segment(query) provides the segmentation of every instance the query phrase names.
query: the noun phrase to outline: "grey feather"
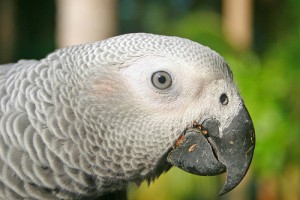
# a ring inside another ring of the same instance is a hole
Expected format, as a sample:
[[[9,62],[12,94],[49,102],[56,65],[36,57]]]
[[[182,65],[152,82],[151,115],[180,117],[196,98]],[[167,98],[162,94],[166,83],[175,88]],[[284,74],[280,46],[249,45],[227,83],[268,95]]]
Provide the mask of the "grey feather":
[[[75,199],[100,195],[110,192],[124,189],[129,181],[139,183],[145,180],[153,180],[170,167],[165,160],[166,154],[180,134],[193,120],[198,120],[208,114],[220,115],[222,111],[207,103],[214,100],[213,91],[205,88],[211,83],[222,85],[233,97],[236,106],[231,109],[234,113],[241,101],[232,78],[232,74],[223,58],[209,48],[186,39],[139,33],[123,35],[91,44],[80,45],[57,50],[41,60],[22,61],[14,64],[0,65],[0,199]],[[154,89],[141,89],[137,85],[145,79],[139,79],[153,66],[153,70],[159,69],[160,62],[168,65],[173,62],[176,78],[173,83],[181,86],[160,94]],[[195,83],[181,82],[180,78],[200,81]],[[141,66],[146,66],[143,70],[135,72]],[[183,77],[177,77],[181,72]],[[204,96],[210,95],[211,99]]]

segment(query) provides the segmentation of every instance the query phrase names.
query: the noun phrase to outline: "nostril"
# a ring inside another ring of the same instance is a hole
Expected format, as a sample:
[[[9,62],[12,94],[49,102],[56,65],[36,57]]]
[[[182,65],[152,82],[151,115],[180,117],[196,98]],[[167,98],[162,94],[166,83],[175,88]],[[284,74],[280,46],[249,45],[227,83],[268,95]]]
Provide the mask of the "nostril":
[[[223,105],[227,105],[229,102],[227,95],[224,93],[222,95],[221,93],[220,100],[221,104]]]

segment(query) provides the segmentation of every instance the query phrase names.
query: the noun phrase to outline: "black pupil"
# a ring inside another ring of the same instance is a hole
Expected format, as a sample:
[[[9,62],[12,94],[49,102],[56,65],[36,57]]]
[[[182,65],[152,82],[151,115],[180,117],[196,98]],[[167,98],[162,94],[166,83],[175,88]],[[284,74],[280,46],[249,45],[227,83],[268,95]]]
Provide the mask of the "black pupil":
[[[158,77],[159,84],[160,83],[162,84],[166,83],[166,77],[162,75]]]

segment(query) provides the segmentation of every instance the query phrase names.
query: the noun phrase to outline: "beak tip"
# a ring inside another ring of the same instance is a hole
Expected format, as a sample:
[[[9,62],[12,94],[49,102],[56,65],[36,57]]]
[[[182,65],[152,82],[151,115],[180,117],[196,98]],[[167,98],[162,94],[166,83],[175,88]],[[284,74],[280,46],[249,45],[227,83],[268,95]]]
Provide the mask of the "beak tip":
[[[229,192],[230,191],[232,190],[230,190],[226,191],[226,190],[222,188],[219,192],[218,196],[220,197]]]
[[[221,196],[229,192],[236,187],[236,185],[234,186],[229,185],[225,183],[225,184],[219,192],[218,196]]]
[[[227,191],[224,191],[223,187],[219,192],[218,196],[220,197],[221,196],[227,193]]]
[[[235,188],[240,182],[240,181],[233,183],[228,183],[228,182],[227,178],[226,181],[224,185],[220,191],[219,192],[219,196],[221,196],[229,192]]]

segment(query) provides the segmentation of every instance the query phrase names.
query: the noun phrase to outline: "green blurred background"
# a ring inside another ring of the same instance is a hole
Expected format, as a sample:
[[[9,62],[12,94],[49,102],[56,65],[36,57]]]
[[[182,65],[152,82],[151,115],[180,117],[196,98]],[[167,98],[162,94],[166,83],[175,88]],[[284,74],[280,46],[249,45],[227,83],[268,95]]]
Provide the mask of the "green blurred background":
[[[241,39],[230,28],[230,24],[234,26],[239,16],[234,14],[238,10],[233,0],[150,0],[114,0],[116,16],[112,35],[133,32],[147,32],[168,35],[174,35],[188,38],[208,46],[220,53],[228,62],[233,72],[244,100],[253,119],[256,131],[257,140],[254,158],[249,173],[239,186],[231,192],[221,197],[217,197],[218,192],[222,186],[225,176],[215,177],[202,177],[189,174],[174,168],[149,185],[144,182],[139,188],[133,184],[129,186],[129,199],[133,200],[192,199],[244,199],[275,200],[279,199],[294,200],[300,199],[300,0],[247,0],[248,4],[243,9],[248,12],[251,20],[246,23],[246,39]],[[23,0],[0,0],[0,63],[14,62],[20,59],[40,59],[59,46],[57,39],[57,25],[60,19],[57,15],[60,0],[55,1]],[[232,19],[226,15],[234,15]]]

